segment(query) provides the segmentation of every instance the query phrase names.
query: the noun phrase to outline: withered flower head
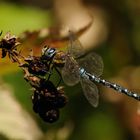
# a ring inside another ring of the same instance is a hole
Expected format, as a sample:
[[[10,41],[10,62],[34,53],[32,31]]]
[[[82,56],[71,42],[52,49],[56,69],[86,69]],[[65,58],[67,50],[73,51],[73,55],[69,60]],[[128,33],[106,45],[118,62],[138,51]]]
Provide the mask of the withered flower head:
[[[41,59],[40,58],[40,57],[33,56],[25,59],[25,63],[19,66],[22,67],[27,68],[30,74],[41,76],[45,76],[46,74],[47,72],[48,74],[49,69],[49,65],[47,63],[43,63]]]
[[[14,50],[16,50],[16,48],[20,43],[18,41],[16,36],[14,35],[12,35],[8,32],[0,41],[0,47],[2,50],[2,58],[4,58],[7,54],[7,52],[9,57],[13,57],[15,54]]]
[[[20,44],[16,36],[9,33],[7,33],[0,41],[0,48],[2,51],[2,58],[6,57],[7,54],[11,61],[16,62],[17,62],[19,67],[23,70],[24,74],[24,78],[31,86],[33,90],[32,98],[33,108],[34,112],[38,114],[45,122],[52,123],[58,120],[60,114],[59,110],[65,106],[67,104],[68,100],[67,96],[65,94],[63,86],[59,86],[60,82],[59,82],[56,87],[51,80],[50,82],[50,78],[52,75],[52,71],[54,70],[61,76],[59,72],[56,67],[59,67],[64,64],[65,56],[62,52],[59,52],[57,56],[56,51],[54,48],[44,48],[43,50],[43,54],[40,54],[40,56],[35,56],[33,55],[33,51],[31,49],[31,52],[27,57],[22,54],[21,50],[20,50],[16,47]],[[54,59],[55,54],[56,56],[56,57]],[[55,61],[52,60],[55,59]],[[2,34],[1,32],[0,35]]]

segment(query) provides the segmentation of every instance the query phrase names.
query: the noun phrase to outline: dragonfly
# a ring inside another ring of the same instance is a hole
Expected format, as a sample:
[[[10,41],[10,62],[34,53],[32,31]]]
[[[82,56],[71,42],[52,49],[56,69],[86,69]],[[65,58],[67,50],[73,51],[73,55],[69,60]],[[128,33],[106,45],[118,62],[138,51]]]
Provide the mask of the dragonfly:
[[[54,48],[48,47],[43,48],[42,51],[42,56],[47,59],[51,60],[52,64],[52,68],[56,68],[62,66],[61,75],[64,82],[66,84],[69,86],[73,86],[80,82],[83,90],[83,92],[86,98],[93,107],[97,107],[99,103],[99,98],[98,89],[95,83],[102,84],[102,85],[115,90],[120,93],[126,94],[128,96],[140,101],[140,95],[134,92],[128,90],[128,89],[121,86],[115,83],[113,83],[101,78],[100,77],[103,72],[103,68],[104,66],[102,58],[97,54],[93,52],[90,53],[86,55],[86,54],[85,50],[76,36],[73,31],[69,31],[70,33],[70,39],[69,44],[67,48],[67,52],[60,51]]]

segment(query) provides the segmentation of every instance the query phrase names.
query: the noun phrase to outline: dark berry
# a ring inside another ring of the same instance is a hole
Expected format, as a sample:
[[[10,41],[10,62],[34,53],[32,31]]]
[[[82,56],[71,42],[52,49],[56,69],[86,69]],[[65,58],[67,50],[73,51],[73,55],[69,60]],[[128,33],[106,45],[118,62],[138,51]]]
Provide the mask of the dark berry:
[[[52,123],[58,120],[59,118],[59,110],[57,109],[51,109],[45,112],[46,113],[41,113],[39,114],[42,119],[46,122]]]
[[[51,81],[43,79],[41,79],[40,82],[40,88],[42,89],[46,89],[50,92],[54,92],[57,93],[57,89]]]
[[[67,97],[64,95],[59,95],[57,98],[57,108],[61,108],[65,106],[68,101]]]

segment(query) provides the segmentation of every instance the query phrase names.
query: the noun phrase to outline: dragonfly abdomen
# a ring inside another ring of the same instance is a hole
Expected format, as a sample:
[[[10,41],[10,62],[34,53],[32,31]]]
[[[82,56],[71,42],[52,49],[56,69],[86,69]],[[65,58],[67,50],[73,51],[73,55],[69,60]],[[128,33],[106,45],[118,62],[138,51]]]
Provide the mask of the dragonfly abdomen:
[[[127,89],[119,85],[108,81],[104,79],[102,79],[98,77],[87,72],[85,72],[87,71],[83,69],[85,68],[80,68],[79,73],[80,71],[80,76],[83,78],[89,79],[90,81],[98,83],[103,85],[109,88],[111,88],[117,91],[118,92],[126,94],[127,96],[135,98],[136,100],[140,100],[140,95],[137,94],[137,93],[130,91]]]

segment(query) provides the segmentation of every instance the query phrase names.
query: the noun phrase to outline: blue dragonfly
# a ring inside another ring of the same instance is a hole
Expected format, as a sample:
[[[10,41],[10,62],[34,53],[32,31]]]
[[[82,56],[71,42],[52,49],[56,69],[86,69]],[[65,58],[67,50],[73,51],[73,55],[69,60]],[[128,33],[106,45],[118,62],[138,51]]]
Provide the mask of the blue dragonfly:
[[[65,84],[69,86],[73,86],[80,82],[85,96],[89,102],[93,107],[97,107],[99,102],[99,98],[98,89],[96,85],[94,84],[97,83],[102,84],[102,85],[115,90],[120,93],[122,93],[134,98],[139,101],[140,99],[140,95],[125,88],[115,83],[110,82],[104,79],[101,79],[100,77],[103,71],[103,66],[104,68],[102,57],[93,52],[90,52],[90,53],[86,55],[85,50],[76,36],[71,30],[70,33],[70,40],[69,44],[67,48],[67,52],[60,51],[54,48],[48,47],[43,48],[42,51],[42,55],[45,59],[51,60],[52,66],[51,68],[55,68],[58,72],[57,68],[59,68],[61,63],[62,68],[61,73],[62,78]]]

